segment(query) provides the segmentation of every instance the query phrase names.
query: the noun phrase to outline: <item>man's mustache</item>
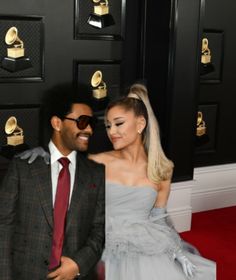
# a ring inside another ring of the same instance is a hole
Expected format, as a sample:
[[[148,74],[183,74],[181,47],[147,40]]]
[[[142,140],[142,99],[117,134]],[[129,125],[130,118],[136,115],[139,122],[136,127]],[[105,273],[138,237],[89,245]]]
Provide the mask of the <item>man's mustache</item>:
[[[84,137],[88,137],[88,138],[92,136],[92,133],[88,133],[80,132],[76,134],[76,136],[77,138],[81,136]]]

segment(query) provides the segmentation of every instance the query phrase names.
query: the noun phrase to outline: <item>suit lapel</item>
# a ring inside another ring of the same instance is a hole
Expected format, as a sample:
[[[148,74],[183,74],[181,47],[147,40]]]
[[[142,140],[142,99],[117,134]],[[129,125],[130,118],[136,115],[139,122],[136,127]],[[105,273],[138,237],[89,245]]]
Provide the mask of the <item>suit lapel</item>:
[[[50,226],[53,228],[53,217],[52,194],[51,170],[50,165],[46,165],[43,160],[38,160],[30,166],[33,178],[35,178],[36,182],[36,188],[38,192],[41,205],[43,209],[46,218]],[[78,210],[78,206],[81,201],[81,192],[85,191],[91,180],[89,175],[88,168],[86,161],[83,156],[77,153],[77,157],[75,177],[74,185],[69,210],[67,216],[67,223],[66,230],[68,230],[74,215]]]
[[[53,216],[52,195],[52,189],[51,174],[51,170],[50,165],[46,165],[43,160],[38,160],[30,166],[31,168],[33,178],[35,178],[37,183],[36,184],[36,188],[38,192],[41,205],[43,209],[46,218],[50,226],[53,227]]]
[[[69,227],[73,218],[73,217],[78,210],[78,205],[80,204],[81,200],[82,192],[85,191],[87,186],[88,186],[90,179],[88,171],[88,167],[85,162],[85,159],[83,159],[83,156],[78,153],[77,154],[77,159],[75,177],[74,185],[69,210],[67,216],[67,224],[66,229],[67,231]]]

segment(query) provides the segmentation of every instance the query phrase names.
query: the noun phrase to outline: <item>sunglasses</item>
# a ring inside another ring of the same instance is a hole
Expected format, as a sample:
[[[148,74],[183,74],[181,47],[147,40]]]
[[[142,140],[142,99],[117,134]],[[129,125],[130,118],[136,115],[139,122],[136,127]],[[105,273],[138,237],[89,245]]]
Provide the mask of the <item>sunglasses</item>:
[[[93,130],[94,128],[96,123],[96,119],[94,117],[85,115],[82,115],[80,116],[76,119],[67,117],[64,117],[64,119],[71,120],[71,121],[75,121],[77,125],[78,129],[82,130],[86,128],[89,124]]]

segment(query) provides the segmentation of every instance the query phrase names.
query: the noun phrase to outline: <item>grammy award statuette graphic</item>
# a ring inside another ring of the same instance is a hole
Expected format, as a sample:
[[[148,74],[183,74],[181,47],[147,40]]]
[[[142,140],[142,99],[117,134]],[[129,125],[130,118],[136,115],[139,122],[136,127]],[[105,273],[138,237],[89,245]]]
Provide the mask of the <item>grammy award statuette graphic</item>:
[[[7,145],[16,146],[24,143],[24,140],[23,129],[18,126],[17,123],[17,119],[13,116],[11,116],[7,121],[5,125],[5,131],[8,136],[7,137]]]
[[[7,120],[5,124],[5,132],[7,135],[7,144],[1,147],[0,148],[0,155],[1,155],[9,159],[11,159],[14,155],[23,151],[30,147],[26,144],[24,143],[24,139],[23,130],[22,128],[18,126],[16,116],[12,116],[7,119]]]
[[[102,72],[99,70],[96,70],[92,76],[91,80],[91,84],[93,88],[92,93],[93,91],[93,97],[96,99],[101,99],[106,97],[107,95],[107,91],[106,84],[102,79]]]
[[[212,58],[211,51],[209,47],[208,39],[207,38],[203,38],[202,41],[201,59],[201,64],[200,73],[201,75],[205,75],[209,73],[214,71],[214,65],[212,63]]]
[[[18,29],[14,26],[10,28],[9,28],[5,36],[5,43],[9,46],[7,49],[7,56],[3,58],[1,65],[2,68],[10,72],[15,72],[26,69],[32,67],[32,65],[29,58],[25,56],[25,50],[23,41],[19,38],[18,33]]]
[[[87,21],[88,24],[96,28],[101,29],[111,25],[114,25],[115,23],[115,22],[112,15],[110,14],[109,13],[109,7],[108,0],[92,0],[94,4],[94,9],[93,13],[91,13]]]
[[[203,113],[200,111],[198,111],[197,118],[197,122],[195,142],[196,146],[199,147],[204,145],[208,143],[210,139],[207,133],[207,129],[206,124],[203,118]]]
[[[205,121],[203,119],[203,114],[200,110],[199,112],[198,110],[197,121],[196,136],[200,137],[206,134],[207,129],[206,126]]]

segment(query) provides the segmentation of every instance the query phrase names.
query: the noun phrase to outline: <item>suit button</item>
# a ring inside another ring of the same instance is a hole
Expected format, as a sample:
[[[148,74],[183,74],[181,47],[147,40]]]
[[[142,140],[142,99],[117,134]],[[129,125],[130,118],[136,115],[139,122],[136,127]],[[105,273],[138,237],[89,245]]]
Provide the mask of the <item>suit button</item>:
[[[47,267],[49,265],[49,261],[48,260],[44,260],[44,263]]]

